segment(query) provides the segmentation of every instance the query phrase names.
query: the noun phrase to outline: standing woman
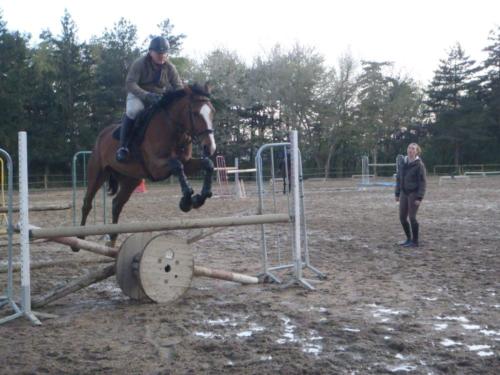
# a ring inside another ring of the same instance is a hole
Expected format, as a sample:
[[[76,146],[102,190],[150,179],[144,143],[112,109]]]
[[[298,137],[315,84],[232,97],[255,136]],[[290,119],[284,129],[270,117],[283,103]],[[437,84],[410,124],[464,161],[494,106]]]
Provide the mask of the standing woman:
[[[426,189],[426,169],[420,157],[421,149],[417,143],[410,143],[407,149],[407,153],[398,169],[395,193],[396,199],[399,203],[399,212],[400,220],[407,238],[407,240],[399,244],[405,247],[418,247],[419,239],[419,225],[416,219],[418,209],[424,197]],[[408,216],[410,220],[408,224]]]

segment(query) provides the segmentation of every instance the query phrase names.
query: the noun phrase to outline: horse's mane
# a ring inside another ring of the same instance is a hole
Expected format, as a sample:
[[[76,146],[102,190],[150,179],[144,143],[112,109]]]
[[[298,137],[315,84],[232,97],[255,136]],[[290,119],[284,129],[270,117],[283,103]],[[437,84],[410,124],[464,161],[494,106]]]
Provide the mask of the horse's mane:
[[[206,87],[201,85],[197,83],[192,84],[194,85],[189,85],[190,88],[193,93],[202,96],[206,96],[204,97],[210,98],[210,92],[207,91]]]
[[[166,108],[176,101],[188,95],[190,91],[195,94],[206,97],[210,97],[210,93],[206,91],[204,87],[197,83],[190,85],[188,85],[184,88],[171,92],[165,93],[157,104],[157,107]]]

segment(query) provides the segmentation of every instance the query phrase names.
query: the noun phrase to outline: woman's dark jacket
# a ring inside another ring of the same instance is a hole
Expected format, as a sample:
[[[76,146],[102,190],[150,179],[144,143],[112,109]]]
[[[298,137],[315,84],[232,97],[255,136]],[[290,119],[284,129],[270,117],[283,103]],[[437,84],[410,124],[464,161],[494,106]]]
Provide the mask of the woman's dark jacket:
[[[422,160],[418,158],[411,162],[409,162],[408,157],[405,157],[403,162],[399,165],[396,183],[395,195],[399,198],[401,190],[406,195],[412,193],[416,193],[417,199],[421,201],[424,197],[426,189],[426,169]]]

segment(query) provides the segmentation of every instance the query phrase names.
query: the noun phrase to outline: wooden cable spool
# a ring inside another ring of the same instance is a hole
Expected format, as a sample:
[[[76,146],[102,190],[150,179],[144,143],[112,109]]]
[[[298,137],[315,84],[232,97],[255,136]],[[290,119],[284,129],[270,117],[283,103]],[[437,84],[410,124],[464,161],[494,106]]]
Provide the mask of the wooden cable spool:
[[[173,301],[182,295],[189,287],[193,277],[194,263],[194,258],[192,250],[185,239],[180,238],[170,233],[165,233],[154,235],[150,232],[145,233],[137,233],[130,236],[122,243],[116,262],[116,275],[118,284],[125,294],[133,299],[144,301],[153,301],[159,303],[165,303]]]

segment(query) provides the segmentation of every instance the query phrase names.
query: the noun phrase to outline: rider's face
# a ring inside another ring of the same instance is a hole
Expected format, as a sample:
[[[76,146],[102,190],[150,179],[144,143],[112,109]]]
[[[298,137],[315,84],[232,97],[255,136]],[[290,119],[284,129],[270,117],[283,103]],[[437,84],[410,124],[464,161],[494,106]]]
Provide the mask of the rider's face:
[[[162,54],[152,50],[151,49],[150,54],[152,59],[155,64],[161,65],[165,63],[167,59],[168,55],[167,53]]]

